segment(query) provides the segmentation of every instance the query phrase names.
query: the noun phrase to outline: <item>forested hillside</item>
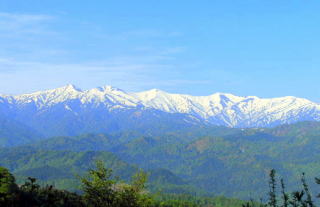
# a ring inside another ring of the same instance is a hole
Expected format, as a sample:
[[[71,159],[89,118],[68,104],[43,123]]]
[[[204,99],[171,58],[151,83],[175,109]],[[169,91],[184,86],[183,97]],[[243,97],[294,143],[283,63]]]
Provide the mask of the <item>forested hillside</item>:
[[[78,176],[79,187],[77,189],[77,193],[58,189],[53,185],[38,185],[36,178],[28,177],[23,184],[17,185],[15,178],[6,168],[0,167],[0,206],[7,207],[27,207],[31,206],[38,207],[46,206],[57,207],[143,207],[198,207],[208,207],[212,206],[221,207],[241,207],[246,202],[236,199],[230,199],[223,197],[205,197],[193,196],[186,194],[166,194],[160,193],[152,194],[146,187],[146,182],[148,179],[148,174],[140,170],[131,176],[130,181],[124,181],[114,176],[112,168],[105,168],[104,161],[96,161],[96,167],[91,168],[82,176]]]
[[[319,142],[320,130],[320,124],[316,122],[303,122],[292,125],[284,125],[274,128],[240,129],[233,129],[222,127],[181,129],[162,132],[161,131],[144,134],[139,131],[131,131],[109,134],[88,134],[72,137],[55,137],[35,142],[24,146],[0,149],[0,165],[7,167],[16,175],[19,181],[27,176],[34,176],[39,178],[39,182],[48,183],[53,183],[57,186],[68,189],[76,189],[75,174],[81,174],[91,166],[95,159],[100,159],[105,161],[107,165],[115,169],[115,173],[126,180],[140,167],[151,173],[150,188],[154,191],[160,190],[168,192],[192,193],[196,192],[230,196],[247,199],[252,198],[259,198],[265,194],[269,171],[274,168],[278,171],[279,175],[283,176],[289,190],[294,190],[301,173],[305,172],[307,181],[312,181],[318,174],[320,154]],[[314,182],[310,182],[310,190],[315,190]]]

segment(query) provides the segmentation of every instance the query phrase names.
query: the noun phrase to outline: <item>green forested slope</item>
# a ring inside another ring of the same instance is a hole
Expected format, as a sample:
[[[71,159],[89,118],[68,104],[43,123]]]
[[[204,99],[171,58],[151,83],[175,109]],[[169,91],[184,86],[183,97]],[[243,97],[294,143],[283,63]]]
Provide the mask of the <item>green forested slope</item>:
[[[99,160],[103,161],[107,167],[113,169],[115,176],[122,180],[129,180],[132,175],[136,173],[139,169],[136,165],[126,163],[110,152],[102,151],[69,151],[61,150],[57,151],[49,150],[45,150],[27,147],[16,147],[18,148],[4,149],[0,150],[0,166],[4,166],[11,170],[17,178],[19,183],[26,179],[29,176],[37,178],[41,184],[52,184],[61,189],[76,190],[79,188],[78,176],[83,175],[83,173],[94,166],[96,161]],[[166,169],[153,169],[147,172],[149,176],[149,189],[156,192],[194,193],[196,192],[201,193],[205,192],[190,185],[182,179]]]
[[[115,156],[108,152],[99,152],[87,151],[81,152],[37,150],[24,147],[20,147],[9,150],[5,149],[0,151],[0,165],[9,168],[17,177],[19,181],[23,180],[28,176],[34,177],[38,178],[40,182],[54,183],[58,188],[76,189],[78,184],[76,180],[76,175],[82,175],[83,172],[93,167],[96,160],[103,160],[110,168],[114,169],[116,175],[120,176],[124,179],[128,179],[137,169],[136,167],[128,164],[120,160]]]
[[[320,123],[314,122],[305,122],[292,125],[279,126],[275,128],[258,129],[200,128],[146,134],[133,131],[109,135],[103,134],[89,134],[73,137],[57,137],[34,143],[25,147],[26,152],[18,148],[3,149],[0,153],[0,164],[9,167],[18,176],[36,173],[37,177],[41,177],[45,180],[55,181],[60,186],[71,188],[73,184],[68,179],[76,173],[83,172],[95,158],[103,159],[118,171],[119,175],[129,176],[128,170],[120,170],[128,168],[133,170],[136,166],[141,167],[151,172],[155,170],[161,175],[156,178],[152,178],[159,188],[169,192],[194,192],[195,189],[216,194],[244,198],[258,198],[265,194],[267,187],[268,173],[273,167],[285,179],[289,190],[294,190],[302,172],[306,173],[307,180],[311,183],[311,189],[315,191],[313,178],[320,175]],[[164,186],[161,179],[167,180]],[[37,151],[32,153],[27,151]]]
[[[21,123],[4,117],[0,117],[0,147],[8,147],[20,145],[29,143],[40,139],[41,135],[31,128],[26,126],[25,125]]]

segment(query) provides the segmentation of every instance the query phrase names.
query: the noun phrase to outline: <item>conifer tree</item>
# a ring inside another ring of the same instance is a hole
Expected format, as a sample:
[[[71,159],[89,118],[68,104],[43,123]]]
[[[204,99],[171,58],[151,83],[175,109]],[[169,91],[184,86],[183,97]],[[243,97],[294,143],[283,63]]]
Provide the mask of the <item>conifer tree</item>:
[[[314,204],[312,200],[312,196],[309,190],[309,188],[306,182],[305,177],[305,173],[303,173],[301,179],[301,180],[303,187],[305,193],[307,197],[305,203],[310,207],[314,207]]]
[[[275,179],[276,172],[273,168],[270,172],[269,177],[270,177],[269,184],[269,202],[268,204],[272,207],[277,207],[276,189],[276,177]]]
[[[99,207],[109,207],[114,206],[115,198],[113,187],[115,183],[115,181],[111,179],[112,174],[112,170],[110,169],[106,169],[104,166],[103,162],[97,160],[96,165],[96,170],[91,169],[86,177],[82,177],[81,179],[82,185],[82,189],[84,193],[84,199],[86,203],[90,206]]]
[[[284,181],[285,180],[281,179],[281,192],[282,196],[283,204],[282,206],[284,207],[288,207],[289,203],[289,197],[287,193],[285,191],[285,186]]]

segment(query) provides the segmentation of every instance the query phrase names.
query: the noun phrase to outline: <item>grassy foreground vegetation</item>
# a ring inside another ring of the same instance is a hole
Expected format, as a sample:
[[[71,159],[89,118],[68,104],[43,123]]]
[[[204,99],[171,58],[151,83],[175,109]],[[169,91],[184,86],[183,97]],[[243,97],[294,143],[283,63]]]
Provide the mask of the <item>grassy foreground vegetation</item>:
[[[140,171],[133,176],[130,183],[124,182],[113,176],[111,169],[106,169],[102,161],[96,162],[96,168],[88,170],[87,175],[78,178],[81,183],[81,193],[76,193],[64,190],[60,190],[51,185],[41,186],[37,183],[35,178],[29,177],[25,183],[21,185],[17,185],[14,177],[6,168],[0,167],[0,207],[27,207],[31,206],[36,207],[40,206],[53,207],[67,206],[68,207],[156,207],[187,207],[206,206],[225,207],[229,206],[240,207],[244,205],[244,201],[236,199],[229,199],[222,197],[197,197],[189,195],[177,194],[152,194],[146,189],[147,175],[144,171]]]

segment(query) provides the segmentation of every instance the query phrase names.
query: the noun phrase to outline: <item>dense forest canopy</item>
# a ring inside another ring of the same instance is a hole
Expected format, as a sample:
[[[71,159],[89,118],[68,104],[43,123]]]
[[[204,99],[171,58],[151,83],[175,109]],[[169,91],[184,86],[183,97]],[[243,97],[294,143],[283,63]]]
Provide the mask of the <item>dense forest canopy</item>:
[[[319,176],[318,172],[320,155],[319,141],[320,131],[320,124],[316,122],[304,122],[291,125],[285,125],[273,128],[242,129],[219,127],[177,129],[170,131],[151,131],[147,134],[140,131],[125,131],[120,133],[102,134],[85,134],[77,136],[63,136],[44,139],[37,141],[32,140],[26,145],[13,146],[0,149],[0,165],[6,167],[13,173],[20,184],[29,176],[37,177],[40,184],[52,184],[61,189],[74,190],[78,188],[79,182],[74,175],[80,175],[93,166],[96,159],[103,160],[110,167],[114,169],[115,174],[125,180],[129,180],[132,175],[140,168],[150,172],[150,188],[154,191],[160,190],[164,192],[173,193],[177,192],[182,193],[212,194],[247,199],[253,198],[258,199],[264,195],[269,171],[274,168],[286,180],[288,190],[295,190],[300,175],[304,172],[312,190],[317,190],[312,178]]]
[[[112,169],[105,167],[103,161],[97,161],[95,169],[91,169],[82,177],[78,177],[81,184],[78,194],[64,190],[60,190],[51,185],[42,186],[37,183],[35,178],[29,177],[25,183],[21,185],[17,185],[14,177],[6,168],[0,167],[0,206],[9,207],[32,206],[36,207],[41,206],[62,207],[66,206],[73,207],[162,207],[178,207],[182,206],[186,207],[207,206],[225,207],[230,206],[239,207],[246,202],[240,200],[221,197],[197,197],[186,194],[151,194],[146,187],[146,182],[148,178],[147,172],[140,171],[133,175],[129,184],[114,177]]]

